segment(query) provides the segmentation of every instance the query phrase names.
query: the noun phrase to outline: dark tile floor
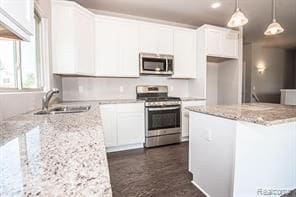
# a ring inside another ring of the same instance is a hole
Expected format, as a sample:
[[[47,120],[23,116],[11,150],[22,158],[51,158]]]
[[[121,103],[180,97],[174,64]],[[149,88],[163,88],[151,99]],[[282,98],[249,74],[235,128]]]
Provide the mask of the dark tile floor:
[[[296,189],[293,190],[287,194],[286,194],[280,197],[296,197]]]
[[[149,149],[140,149],[111,153],[107,153],[110,172],[112,189],[114,197],[190,197],[204,197],[200,191],[193,186],[190,182],[192,178],[188,170],[188,143],[183,143],[179,144]]]

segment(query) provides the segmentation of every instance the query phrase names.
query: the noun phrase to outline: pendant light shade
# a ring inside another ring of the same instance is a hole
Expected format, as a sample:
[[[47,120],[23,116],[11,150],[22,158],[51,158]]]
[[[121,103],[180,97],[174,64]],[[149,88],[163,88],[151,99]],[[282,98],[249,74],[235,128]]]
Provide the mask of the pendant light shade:
[[[276,21],[275,14],[275,0],[273,0],[273,19],[271,24],[269,25],[264,33],[264,34],[268,36],[273,35],[279,34],[283,32],[284,32],[284,28]]]
[[[273,22],[269,25],[264,33],[264,34],[268,36],[273,35],[279,34],[283,32],[284,30],[281,25],[277,22],[275,21],[277,20],[273,20]]]
[[[231,17],[231,18],[228,23],[227,26],[230,27],[239,27],[244,25],[248,23],[248,19],[247,18],[244,14],[239,8],[238,4],[238,0],[236,0],[236,10]]]

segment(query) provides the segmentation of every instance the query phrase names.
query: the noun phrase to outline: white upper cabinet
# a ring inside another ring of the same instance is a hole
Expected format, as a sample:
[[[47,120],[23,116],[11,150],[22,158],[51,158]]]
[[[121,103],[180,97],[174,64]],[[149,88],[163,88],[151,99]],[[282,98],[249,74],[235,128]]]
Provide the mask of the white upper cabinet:
[[[222,31],[214,29],[206,29],[206,47],[207,55],[212,56],[220,56],[222,51],[221,52],[222,36]]]
[[[105,20],[98,17],[96,17],[95,22],[95,55],[96,75],[107,76],[109,76],[116,75],[120,63],[119,58],[120,53],[119,44],[119,34],[117,24],[106,19]]]
[[[77,50],[76,52],[77,64],[77,71],[78,73],[95,75],[93,74],[95,73],[94,64],[95,60],[94,55],[94,16],[84,10],[77,8],[75,8],[74,15],[74,29],[76,34],[75,39],[76,46],[75,46]]]
[[[174,39],[173,37],[174,33],[173,28],[163,25],[148,23],[141,23],[139,27],[139,36],[140,52],[150,53],[165,54],[173,54],[174,50]]]
[[[122,20],[111,17],[97,16],[95,22],[95,41],[96,73],[97,76],[103,76],[126,77],[139,77],[139,65],[138,60],[139,56],[138,49],[138,24],[134,22],[127,20]]]
[[[94,51],[94,15],[86,9],[73,2],[67,1],[52,1],[52,47],[53,69],[53,73],[59,74],[88,75],[95,75],[94,60],[95,62]]]
[[[196,31],[194,30],[182,28],[176,28],[174,32],[174,73],[173,78],[196,78],[196,66],[197,68],[196,61]]]
[[[223,55],[224,53],[225,57],[229,57],[238,58],[238,34],[239,36],[238,32],[231,30],[225,30],[223,33],[222,45]]]
[[[239,36],[239,32],[230,29],[218,27],[207,25],[201,28],[205,28],[206,49],[206,54],[209,56],[217,57],[234,58],[238,58],[238,48]]]
[[[21,39],[26,41],[30,40],[30,36],[33,35],[34,31],[33,26],[34,28],[34,1],[32,0],[0,0],[0,37],[8,37],[12,38],[17,37]],[[5,27],[5,29],[1,29],[1,24]]]

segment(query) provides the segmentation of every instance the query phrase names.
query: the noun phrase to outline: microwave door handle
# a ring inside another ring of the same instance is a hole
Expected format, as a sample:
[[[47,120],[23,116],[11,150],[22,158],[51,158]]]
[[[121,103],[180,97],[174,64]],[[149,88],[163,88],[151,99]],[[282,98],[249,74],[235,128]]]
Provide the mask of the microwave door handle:
[[[171,110],[180,109],[180,107],[168,107],[164,108],[148,108],[148,111],[156,111],[167,110]]]

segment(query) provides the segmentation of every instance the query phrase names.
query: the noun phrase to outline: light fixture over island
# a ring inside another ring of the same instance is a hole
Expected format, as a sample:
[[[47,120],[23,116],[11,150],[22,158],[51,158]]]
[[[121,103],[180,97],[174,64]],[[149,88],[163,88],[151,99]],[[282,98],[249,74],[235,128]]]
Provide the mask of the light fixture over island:
[[[272,196],[281,196],[296,188],[296,106],[275,104],[255,103],[254,104],[232,105],[224,105],[197,107],[188,107],[189,112],[189,169],[193,176],[193,183],[204,192],[207,196],[234,197],[264,196],[263,194],[267,192],[274,192]]]

